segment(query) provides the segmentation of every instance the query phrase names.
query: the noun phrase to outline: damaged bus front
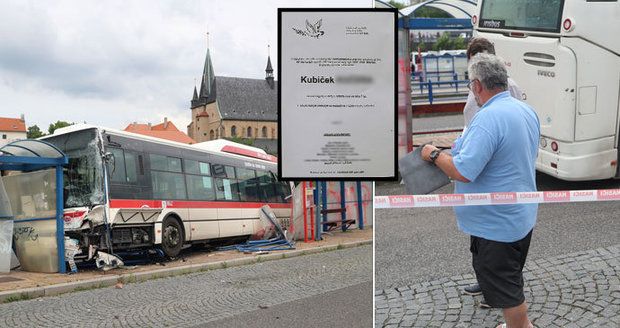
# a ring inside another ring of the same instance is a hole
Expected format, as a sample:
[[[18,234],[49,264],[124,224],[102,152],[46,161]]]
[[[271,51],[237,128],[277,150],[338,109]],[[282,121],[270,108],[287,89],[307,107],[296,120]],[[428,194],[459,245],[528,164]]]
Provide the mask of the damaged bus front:
[[[68,156],[69,162],[64,171],[63,197],[64,201],[64,222],[65,234],[77,247],[75,260],[90,260],[95,256],[98,250],[112,251],[110,236],[107,205],[105,172],[106,167],[105,163],[110,161],[111,157],[104,152],[101,133],[98,128],[92,128],[73,131],[69,128],[58,130],[54,135],[42,138],[56,146]],[[65,134],[63,130],[69,130]]]

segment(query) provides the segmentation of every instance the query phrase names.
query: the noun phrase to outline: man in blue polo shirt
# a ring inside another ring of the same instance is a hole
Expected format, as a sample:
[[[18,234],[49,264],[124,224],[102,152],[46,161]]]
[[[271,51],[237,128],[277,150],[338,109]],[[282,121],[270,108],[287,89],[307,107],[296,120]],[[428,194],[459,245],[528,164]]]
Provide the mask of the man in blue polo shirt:
[[[456,182],[456,193],[525,192],[536,191],[535,168],[540,132],[539,120],[530,106],[510,96],[507,90],[507,72],[502,60],[493,55],[481,53],[473,57],[469,64],[470,87],[480,108],[463,135],[456,140],[450,156],[431,145],[424,146],[422,157],[436,165]],[[454,207],[459,229],[471,236],[470,250],[473,256],[473,266],[484,297],[490,306],[502,308],[507,327],[532,327],[527,315],[527,308],[523,291],[523,277],[522,272],[528,252],[532,231],[536,222],[537,204],[513,204],[509,205],[467,206]]]

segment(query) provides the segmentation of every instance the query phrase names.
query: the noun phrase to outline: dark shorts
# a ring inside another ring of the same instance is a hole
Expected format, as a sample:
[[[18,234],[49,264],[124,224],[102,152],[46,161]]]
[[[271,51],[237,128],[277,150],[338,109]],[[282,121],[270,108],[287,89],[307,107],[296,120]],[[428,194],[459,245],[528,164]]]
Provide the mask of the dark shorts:
[[[524,284],[522,272],[527,256],[531,238],[532,232],[531,230],[524,238],[515,242],[508,243],[493,241],[471,235],[471,241],[470,250],[473,256],[473,266],[485,300],[491,306],[497,308],[510,308],[522,304],[525,300],[523,288]]]

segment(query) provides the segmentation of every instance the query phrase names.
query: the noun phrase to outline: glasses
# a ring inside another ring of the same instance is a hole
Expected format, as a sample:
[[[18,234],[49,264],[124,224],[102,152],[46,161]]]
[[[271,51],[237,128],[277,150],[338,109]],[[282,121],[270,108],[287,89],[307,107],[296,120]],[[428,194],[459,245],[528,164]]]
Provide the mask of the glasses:
[[[472,86],[473,82],[477,80],[478,79],[473,79],[475,80],[470,80],[467,84],[467,88],[470,90],[472,90]]]

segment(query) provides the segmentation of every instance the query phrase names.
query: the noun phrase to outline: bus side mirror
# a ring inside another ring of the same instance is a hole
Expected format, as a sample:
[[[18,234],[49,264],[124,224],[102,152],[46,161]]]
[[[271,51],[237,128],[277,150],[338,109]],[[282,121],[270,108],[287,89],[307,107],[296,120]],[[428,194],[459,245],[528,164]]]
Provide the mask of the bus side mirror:
[[[111,168],[110,176],[114,174],[115,170],[115,159],[114,154],[110,152],[106,152],[104,155],[104,160],[107,165]]]

